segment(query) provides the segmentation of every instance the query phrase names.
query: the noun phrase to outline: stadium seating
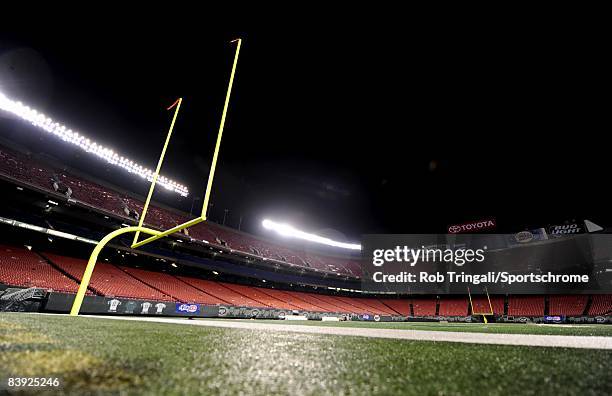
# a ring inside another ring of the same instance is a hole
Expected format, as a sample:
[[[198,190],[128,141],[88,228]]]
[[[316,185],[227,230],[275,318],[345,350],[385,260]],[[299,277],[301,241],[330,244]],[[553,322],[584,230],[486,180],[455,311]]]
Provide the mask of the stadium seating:
[[[465,298],[457,298],[441,297],[439,304],[439,316],[466,316],[468,313],[468,299],[464,297]]]
[[[359,310],[353,305],[346,303],[343,301],[338,299],[334,296],[327,295],[321,294],[312,294],[312,297],[323,302],[323,303],[331,305],[336,307],[336,312],[357,313],[367,313],[367,310]]]
[[[588,301],[588,295],[551,295],[549,298],[549,315],[557,315],[576,316],[583,315]]]
[[[173,297],[151,287],[126,273],[117,267],[111,264],[103,262],[98,262],[92,275],[89,288],[102,295],[147,300],[176,301]],[[85,269],[86,264],[85,260],[47,253],[44,255],[64,271],[80,281]]]
[[[325,299],[319,298],[319,294],[292,291],[287,292],[287,293],[308,303],[319,308],[318,310],[326,312],[348,312],[340,307],[331,303],[323,300]]]
[[[0,245],[0,283],[13,286],[28,287],[38,287],[61,292],[66,292],[75,293],[78,289],[78,284],[73,280],[63,274],[52,266],[45,260],[35,253],[24,248]]]
[[[544,296],[509,296],[508,301],[508,315],[515,316],[523,316],[527,317],[542,316],[544,315]]]
[[[380,300],[373,298],[354,298],[351,300],[358,301],[367,306],[371,307],[372,311],[371,312],[376,314],[383,315],[392,315],[396,314],[394,310],[384,304]]]
[[[116,265],[99,261],[92,276],[88,294],[96,293],[100,295],[149,300],[186,302],[213,305],[223,305],[343,313],[391,315],[411,315],[410,303],[415,316],[435,316],[437,301],[434,297],[420,297],[411,299],[383,299],[340,296],[265,288],[200,279]],[[86,265],[86,260],[47,253],[41,254],[19,247],[0,245],[0,283],[13,286],[45,288],[59,292],[75,293]],[[549,315],[579,316],[584,314],[589,298],[585,295],[550,295],[549,300]],[[533,317],[544,315],[545,296],[518,296],[508,296],[508,315]],[[439,316],[467,316],[469,302],[467,297],[450,297],[442,296],[439,301]],[[588,315],[603,315],[612,313],[612,295],[593,295]],[[472,296],[472,304],[476,313],[488,312],[490,308],[486,296]],[[504,314],[504,298],[500,296],[490,296],[494,314]]]
[[[179,276],[178,278],[190,285],[221,300],[230,305],[250,307],[265,307],[265,305],[257,301],[251,299],[224,286],[224,284],[208,280]]]
[[[611,314],[612,312],[612,295],[592,295],[592,302],[588,312],[589,315],[593,316]]]
[[[139,269],[121,266],[120,269],[138,279],[144,283],[170,296],[177,301],[189,303],[197,303],[213,305],[218,304],[223,304],[224,301],[200,290],[180,280],[180,279],[168,274],[143,270]]]
[[[24,183],[52,191],[51,178],[55,175],[73,191],[71,198],[91,207],[122,217],[127,217],[124,206],[141,213],[143,208],[142,202],[103,186],[33,160],[23,154],[0,146],[0,173]],[[296,266],[308,268],[323,272],[356,277],[361,276],[361,267],[355,259],[317,255],[289,248],[234,230],[210,223],[201,223],[187,230],[191,238],[226,247],[265,258],[284,262]],[[144,221],[146,225],[161,229],[169,229],[190,219],[186,216],[151,205]]]
[[[479,314],[491,312],[491,306],[493,309],[493,313],[496,315],[504,315],[504,298],[500,296],[489,296],[489,298],[486,296],[472,296],[473,313]],[[488,303],[490,298],[490,304]]]
[[[279,300],[284,301],[297,309],[316,312],[317,311],[327,311],[318,306],[303,300],[293,295],[289,292],[273,289],[263,289],[262,287],[261,291]]]
[[[437,302],[435,298],[429,298],[416,298],[412,300],[413,309],[414,313],[414,316],[436,316],[436,308]]]
[[[392,309],[400,315],[407,316],[411,316],[410,301],[406,299],[385,299],[380,301],[384,302],[383,303]]]
[[[288,303],[270,295],[270,294],[264,292],[262,288],[255,287],[243,285],[226,283],[222,283],[222,285],[240,294],[260,303],[259,305],[274,308],[295,310],[299,308],[294,305]]]
[[[361,313],[376,313],[373,308],[365,304],[358,299],[354,298],[339,296],[331,296],[331,298],[339,303],[344,305],[348,310],[348,312]]]

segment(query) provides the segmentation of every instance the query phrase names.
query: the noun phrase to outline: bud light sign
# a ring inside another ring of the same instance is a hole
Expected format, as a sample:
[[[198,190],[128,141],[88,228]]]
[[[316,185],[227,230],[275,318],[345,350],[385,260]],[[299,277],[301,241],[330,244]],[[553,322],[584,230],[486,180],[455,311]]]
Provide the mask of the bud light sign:
[[[190,314],[194,314],[199,313],[200,308],[198,304],[194,304],[176,303],[176,313]]]

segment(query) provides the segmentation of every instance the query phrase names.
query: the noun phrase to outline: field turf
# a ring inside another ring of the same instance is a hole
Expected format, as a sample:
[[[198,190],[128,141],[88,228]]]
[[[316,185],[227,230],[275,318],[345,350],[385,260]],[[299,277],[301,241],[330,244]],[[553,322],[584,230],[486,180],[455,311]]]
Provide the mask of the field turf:
[[[3,382],[7,376],[61,376],[66,394],[96,393],[101,394],[156,394],[173,395],[196,394],[324,395],[347,394],[442,394],[612,394],[612,351],[442,343],[265,331],[215,328],[174,324],[23,314],[0,314],[0,377]]]

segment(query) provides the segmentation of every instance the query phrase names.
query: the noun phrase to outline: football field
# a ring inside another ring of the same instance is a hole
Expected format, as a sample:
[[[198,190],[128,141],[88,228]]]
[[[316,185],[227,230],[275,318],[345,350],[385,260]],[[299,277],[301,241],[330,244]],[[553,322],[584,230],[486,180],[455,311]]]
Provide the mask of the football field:
[[[584,340],[603,339],[606,346],[612,336],[612,327],[592,325],[566,327],[560,326],[411,323],[374,323],[354,322],[340,323],[228,320],[174,320],[163,322],[49,315],[0,313],[0,376],[3,382],[9,376],[55,376],[61,379],[64,392],[68,394],[91,392],[102,394],[145,394],[153,392],[164,394],[287,394],[298,395],[331,394],[511,394],[612,394],[612,350],[582,347],[557,347],[481,344],[473,342],[450,342],[387,338],[371,335],[327,334],[331,331],[392,331],[423,335],[442,333],[481,337],[526,334]]]

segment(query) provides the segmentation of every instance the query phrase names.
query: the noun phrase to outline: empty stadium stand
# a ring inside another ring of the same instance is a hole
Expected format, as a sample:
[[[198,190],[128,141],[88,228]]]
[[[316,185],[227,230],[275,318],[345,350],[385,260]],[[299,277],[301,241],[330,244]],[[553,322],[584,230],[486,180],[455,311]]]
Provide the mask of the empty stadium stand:
[[[509,296],[508,301],[508,315],[523,316],[527,317],[544,316],[544,306],[545,308],[544,296]]]
[[[103,262],[98,262],[92,275],[89,288],[100,295],[109,296],[142,299],[148,299],[164,301],[175,301],[173,297],[151,287],[141,281],[126,273],[119,268],[111,264]],[[85,260],[47,253],[43,255],[64,271],[76,279],[80,281],[84,272],[86,264]]]
[[[399,314],[405,316],[410,316],[412,315],[410,307],[410,301],[406,299],[383,299],[383,303],[392,309]]]
[[[273,289],[266,289],[262,288],[261,291],[279,300],[284,301],[293,306],[297,309],[309,311],[328,311],[318,306],[310,303],[301,299],[289,292]]]
[[[212,281],[189,277],[178,276],[178,278],[188,284],[221,300],[227,304],[239,306],[258,307],[265,307],[265,305],[257,301],[251,299],[224,286],[224,284]]]
[[[298,307],[294,305],[288,303],[275,297],[273,297],[269,294],[264,292],[261,288],[243,285],[226,283],[220,283],[221,285],[253,300],[258,302],[260,306],[284,309],[296,310]]]
[[[589,309],[588,314],[592,316],[603,315],[612,313],[612,295],[593,295],[591,305]]]
[[[330,303],[321,298],[318,298],[318,295],[302,292],[290,291],[286,293],[288,293],[293,296],[302,300],[314,306],[319,307],[321,311],[332,312],[347,312],[338,306]]]
[[[55,176],[64,184],[72,189],[71,199],[96,209],[127,219],[127,215],[124,211],[124,206],[142,214],[143,202],[108,188],[36,161],[23,154],[0,145],[0,174],[25,184],[49,191],[53,191],[51,179]],[[188,231],[189,236],[199,241],[203,241],[264,258],[327,273],[356,277],[362,275],[359,263],[354,259],[317,255],[293,248],[288,248],[270,241],[265,241],[257,237],[211,223],[205,222],[192,227]],[[148,226],[165,230],[187,221],[191,217],[150,205],[145,221]]]
[[[40,256],[33,252],[24,248],[10,246],[0,245],[0,282],[8,285],[26,287],[38,287],[61,292],[66,292],[75,293],[78,289],[78,284],[74,281],[56,269]]]
[[[92,277],[88,294],[149,300],[170,301],[216,305],[227,305],[323,312],[388,315],[423,316],[435,316],[438,303],[435,297],[421,297],[410,299],[401,299],[361,297],[352,297],[264,288],[202,279],[115,265],[107,262],[98,262]],[[0,245],[0,283],[12,286],[27,287],[39,287],[58,292],[76,293],[86,264],[86,260],[48,253],[39,253],[20,247]],[[612,295],[593,295],[589,307],[589,295],[552,295],[548,297],[549,303],[548,313],[552,315],[582,316],[588,305],[588,316],[612,314]],[[508,296],[508,315],[534,317],[544,316],[545,296],[518,296]],[[468,314],[469,300],[465,297],[450,297],[442,296],[439,300],[438,316],[464,316]],[[490,308],[486,296],[472,296],[472,303],[476,313],[488,312]],[[502,315],[504,311],[504,296],[490,296],[495,315]]]
[[[416,298],[412,300],[413,309],[414,313],[414,316],[436,316],[436,308],[437,302],[435,298],[429,298]]]
[[[576,316],[583,315],[588,301],[588,295],[551,295],[549,298],[549,315],[555,315]]]
[[[504,315],[504,298],[499,296],[491,296],[488,298],[485,296],[472,296],[472,304],[474,313],[487,313],[491,312],[491,308],[493,308],[493,313],[496,315]],[[490,298],[490,303],[488,302]]]
[[[468,312],[468,298],[459,298],[441,297],[439,304],[439,316],[466,316]]]
[[[127,267],[119,266],[120,269],[136,278],[146,284],[172,297],[174,300],[187,303],[197,303],[214,305],[215,304],[223,304],[224,301],[200,290],[194,287],[174,276],[168,274]]]

